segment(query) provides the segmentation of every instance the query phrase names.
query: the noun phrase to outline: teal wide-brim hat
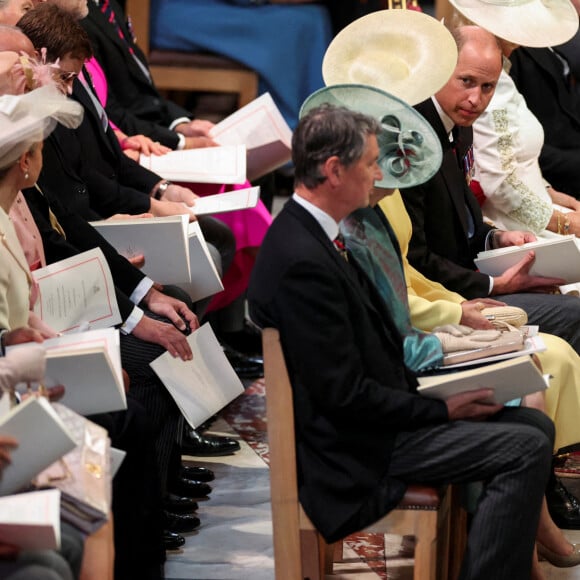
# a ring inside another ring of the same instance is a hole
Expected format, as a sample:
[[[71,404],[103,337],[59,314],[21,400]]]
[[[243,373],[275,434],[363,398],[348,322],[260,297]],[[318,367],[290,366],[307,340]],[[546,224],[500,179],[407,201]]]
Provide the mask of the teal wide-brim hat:
[[[342,84],[322,88],[308,97],[303,104],[300,111],[300,118],[316,107],[325,104],[340,106],[374,117],[381,123],[382,130],[377,137],[380,152],[378,162],[383,174],[382,180],[375,182],[375,187],[388,188],[402,188],[415,186],[425,182],[435,175],[442,161],[442,151],[438,137],[427,120],[414,109],[401,100],[380,89],[364,85]]]

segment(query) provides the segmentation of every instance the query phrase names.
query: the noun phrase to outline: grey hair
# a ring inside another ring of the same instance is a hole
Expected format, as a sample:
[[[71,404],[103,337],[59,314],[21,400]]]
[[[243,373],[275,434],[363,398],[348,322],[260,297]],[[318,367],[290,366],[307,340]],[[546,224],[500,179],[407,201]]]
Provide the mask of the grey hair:
[[[327,179],[320,173],[320,167],[331,157],[336,156],[342,165],[346,167],[359,160],[365,151],[366,140],[369,135],[377,135],[382,130],[379,122],[374,118],[346,108],[328,104],[324,104],[313,109],[301,119],[294,133],[292,143],[292,154],[295,170],[295,182],[311,189],[315,188]]]

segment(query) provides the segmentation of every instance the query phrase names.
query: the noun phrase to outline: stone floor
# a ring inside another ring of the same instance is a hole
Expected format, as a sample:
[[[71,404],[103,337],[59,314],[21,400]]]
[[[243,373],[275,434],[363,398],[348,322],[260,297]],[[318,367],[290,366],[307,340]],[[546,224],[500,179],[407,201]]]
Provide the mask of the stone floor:
[[[265,412],[265,386],[262,379],[247,388],[245,393],[224,410],[211,428],[212,433],[229,435],[240,440],[241,450],[232,456],[209,458],[184,457],[186,461],[211,467],[217,475],[209,501],[200,503],[199,515],[203,525],[198,531],[188,535],[183,549],[169,554],[166,571],[167,579],[226,580],[235,579],[274,580],[274,564],[269,496],[268,451]],[[349,580],[361,579],[412,580],[412,559],[408,554],[408,549],[401,537],[375,534],[358,534],[348,538],[344,548],[343,561],[335,566],[335,573],[327,578]],[[541,565],[547,580],[580,580],[580,567],[569,569],[558,569],[543,561]],[[566,478],[566,485],[580,496],[580,477]],[[580,542],[580,531],[568,531],[567,535],[571,541]]]

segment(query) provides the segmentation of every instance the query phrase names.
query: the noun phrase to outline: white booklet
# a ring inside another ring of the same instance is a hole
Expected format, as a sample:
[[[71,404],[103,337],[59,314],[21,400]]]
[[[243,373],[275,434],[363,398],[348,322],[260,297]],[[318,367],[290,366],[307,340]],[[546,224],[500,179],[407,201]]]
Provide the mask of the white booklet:
[[[228,361],[209,324],[206,323],[187,337],[193,353],[193,359],[189,361],[174,358],[166,352],[149,364],[166,387],[180,409],[188,423],[194,428],[201,424],[224,407],[243,392],[243,385]]]
[[[183,150],[179,151],[172,151],[164,155],[140,156],[139,163],[148,169],[168,180],[190,183],[214,183],[237,184],[246,182],[246,147],[242,142],[225,146]]]
[[[44,268],[33,271],[32,275],[38,287],[38,297],[33,311],[50,327],[57,332],[66,332],[73,331],[88,323],[91,328],[106,328],[121,323],[121,318],[117,304],[114,285],[109,267],[103,254],[99,247],[52,264]]]
[[[196,215],[204,215],[222,213],[251,208],[255,207],[259,200],[260,186],[248,188],[200,197],[196,200],[194,205],[188,208]]]
[[[187,240],[188,224],[189,218],[187,214],[175,216],[95,221],[90,224],[121,254],[129,259],[143,253],[145,260],[142,270],[153,280],[162,284],[178,284],[190,280],[189,260]]]
[[[224,287],[198,222],[189,222],[188,229],[188,248],[189,258],[190,280],[187,282],[178,284],[182,289],[186,291],[194,302],[213,295],[218,292],[223,291]]]
[[[10,544],[24,550],[59,549],[61,537],[60,528],[60,490],[56,489],[43,490],[0,497],[0,543]]]
[[[81,415],[87,415],[127,409],[126,397],[123,383],[119,333],[117,329],[109,328],[69,334],[43,341],[43,346],[46,350],[46,361],[45,386],[63,385],[66,391],[60,402]],[[26,348],[26,345],[18,345],[7,349]]]
[[[77,446],[73,436],[48,401],[42,397],[31,397],[11,410],[0,418],[0,435],[10,436],[15,438],[18,442],[18,447],[11,451],[11,463],[4,467],[0,481],[0,495],[7,495],[16,492],[47,467]]]
[[[221,145],[235,145],[244,144],[247,148],[247,178],[251,181],[260,177],[287,163],[291,158],[291,150],[292,132],[268,92],[264,94],[226,118],[211,129],[210,136]]]
[[[418,377],[419,386],[417,391],[423,396],[445,400],[453,395],[484,388],[490,388],[495,392],[488,402],[502,404],[525,395],[547,389],[548,383],[529,355],[506,360],[467,370],[434,375],[430,376]]]
[[[580,282],[580,249],[575,236],[563,236],[556,239],[544,239],[518,246],[513,246],[480,252],[474,261],[479,270],[483,273],[492,276],[498,276],[517,263],[532,249],[535,253],[535,259],[530,270],[531,275],[563,278],[567,283]]]

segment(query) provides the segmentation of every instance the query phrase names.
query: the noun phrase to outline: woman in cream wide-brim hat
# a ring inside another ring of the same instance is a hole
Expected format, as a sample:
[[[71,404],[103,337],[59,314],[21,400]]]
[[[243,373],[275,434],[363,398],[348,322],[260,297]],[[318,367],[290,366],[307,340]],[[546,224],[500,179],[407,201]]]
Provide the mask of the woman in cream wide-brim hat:
[[[367,85],[386,91],[410,105],[414,105],[432,96],[447,82],[455,67],[457,60],[457,46],[452,36],[442,23],[424,13],[408,10],[384,10],[375,12],[354,21],[337,35],[328,47],[323,62],[323,77],[326,85],[349,84]]]

